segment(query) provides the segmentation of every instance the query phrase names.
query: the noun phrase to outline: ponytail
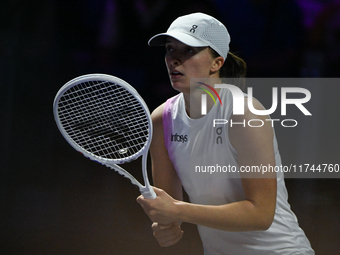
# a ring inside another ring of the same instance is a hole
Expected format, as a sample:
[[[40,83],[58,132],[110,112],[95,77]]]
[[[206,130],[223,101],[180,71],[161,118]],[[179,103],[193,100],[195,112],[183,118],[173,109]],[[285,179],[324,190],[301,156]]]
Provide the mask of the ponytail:
[[[226,78],[228,80],[232,79],[236,84],[234,84],[238,86],[242,89],[244,89],[244,79],[241,79],[246,77],[246,71],[247,67],[245,61],[241,58],[230,52],[228,52],[228,55],[223,65],[219,71],[219,75],[222,79]],[[214,59],[220,55],[217,52],[210,48],[211,49],[211,53]],[[242,78],[240,79],[237,78]]]
[[[223,66],[221,67],[220,72],[220,77],[233,78],[244,78],[246,75],[246,69],[247,67],[245,61],[239,57],[234,54],[230,52],[228,52],[228,55]]]

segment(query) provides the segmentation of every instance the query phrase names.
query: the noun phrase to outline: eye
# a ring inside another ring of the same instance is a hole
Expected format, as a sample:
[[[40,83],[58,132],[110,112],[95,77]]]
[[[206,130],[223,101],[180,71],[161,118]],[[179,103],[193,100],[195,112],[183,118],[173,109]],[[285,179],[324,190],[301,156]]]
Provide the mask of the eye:
[[[173,47],[169,45],[168,46],[167,44],[165,48],[167,53],[170,52],[174,51],[173,50]]]
[[[193,53],[194,51],[195,50],[191,47],[186,47],[184,51],[186,52],[184,53]]]

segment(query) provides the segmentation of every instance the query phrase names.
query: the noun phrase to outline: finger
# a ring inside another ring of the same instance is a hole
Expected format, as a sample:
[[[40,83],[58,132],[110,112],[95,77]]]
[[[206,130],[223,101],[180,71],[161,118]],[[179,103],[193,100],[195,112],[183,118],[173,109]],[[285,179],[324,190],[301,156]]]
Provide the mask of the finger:
[[[164,247],[168,247],[173,245],[175,244],[183,237],[184,231],[180,231],[179,234],[172,239],[159,241],[160,246]]]
[[[152,187],[156,194],[158,196],[164,193],[164,190],[153,186]]]
[[[142,205],[144,198],[141,194],[140,196],[138,196],[136,200],[137,202],[138,203]]]
[[[165,233],[157,232],[159,233],[154,233],[154,236],[162,247],[163,246],[165,245],[168,246],[173,244],[179,241],[181,238],[183,234],[183,231],[179,229],[175,231],[177,232],[172,233],[169,235],[162,235]]]
[[[148,205],[152,202],[151,199],[145,199],[143,195],[141,195],[137,197],[136,202],[138,203],[143,207]]]
[[[156,222],[152,224],[152,229],[155,230],[161,230],[171,228],[173,225],[173,223],[164,224],[156,223]]]
[[[177,226],[181,226],[181,223],[180,223],[176,221],[172,223]]]
[[[167,241],[168,240],[172,240],[181,233],[182,230],[181,229],[179,226],[172,225],[171,227],[165,228],[159,229],[161,228],[155,228],[153,232],[153,235],[159,240],[163,240]]]
[[[154,222],[151,227],[152,227],[153,230],[161,230],[173,227],[173,226],[180,227],[180,223],[176,222],[172,222],[167,224],[163,224],[155,222]]]

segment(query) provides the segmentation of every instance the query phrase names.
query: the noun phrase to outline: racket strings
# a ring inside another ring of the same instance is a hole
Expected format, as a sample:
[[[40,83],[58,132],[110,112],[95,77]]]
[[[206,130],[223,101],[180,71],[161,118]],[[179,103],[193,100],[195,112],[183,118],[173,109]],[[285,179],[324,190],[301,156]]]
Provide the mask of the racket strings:
[[[136,98],[128,91],[124,88],[114,83],[98,81],[92,81],[78,84],[66,92],[59,100],[58,109],[62,125],[68,134],[72,139],[86,150],[98,156],[110,159],[121,159],[132,156],[140,151],[145,145],[149,138],[149,123],[144,108]]]
[[[106,127],[102,125],[98,127],[98,118],[97,116],[96,118],[92,124],[92,129],[87,130],[88,135],[93,136],[91,137],[98,135],[104,135],[112,139],[115,139],[117,143],[122,144],[124,141],[125,137],[115,131],[112,132],[112,129],[106,125]],[[117,127],[121,132],[126,133],[126,130],[116,122],[112,124]],[[102,150],[101,146],[100,148],[99,146],[99,150]],[[131,141],[129,145],[131,148]],[[98,149],[97,147],[97,152],[99,152]],[[97,145],[98,145],[98,143],[94,144]]]

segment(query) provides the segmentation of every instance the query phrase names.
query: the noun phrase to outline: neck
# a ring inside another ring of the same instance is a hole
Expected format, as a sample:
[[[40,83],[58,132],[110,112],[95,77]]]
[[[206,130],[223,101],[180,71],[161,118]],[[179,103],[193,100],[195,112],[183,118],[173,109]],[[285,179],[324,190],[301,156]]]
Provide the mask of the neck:
[[[207,110],[207,114],[210,111],[214,104],[214,102],[210,95],[208,95],[206,91],[209,91],[214,97],[216,100],[216,96],[214,92],[209,88],[209,86],[213,88],[215,89],[218,94],[220,90],[221,89],[214,88],[215,83],[216,84],[220,84],[222,80],[218,79],[205,79],[207,80],[199,79],[195,79],[197,80],[192,79],[190,89],[190,93],[183,93],[185,102],[185,108],[187,113],[190,118],[195,119],[201,118],[202,116],[201,110],[202,96],[204,93],[206,96],[206,100],[207,104],[206,106]]]

